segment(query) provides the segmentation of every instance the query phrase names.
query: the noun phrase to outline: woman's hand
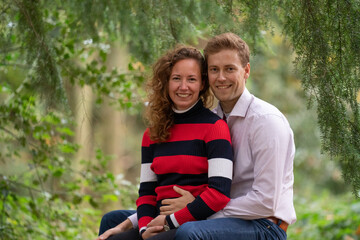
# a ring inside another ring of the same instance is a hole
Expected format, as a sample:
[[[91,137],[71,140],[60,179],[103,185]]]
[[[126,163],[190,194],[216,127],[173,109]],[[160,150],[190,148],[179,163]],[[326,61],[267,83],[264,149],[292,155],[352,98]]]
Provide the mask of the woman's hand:
[[[142,238],[145,239],[149,238],[156,235],[161,232],[164,231],[163,226],[163,225],[161,226],[156,226],[148,227],[144,233],[142,234]]]
[[[146,239],[155,235],[159,233],[164,231],[165,217],[167,216],[163,215],[159,215],[150,222],[147,226],[147,230],[142,234],[142,238],[145,239]]]
[[[96,240],[104,240],[111,236],[125,231],[133,228],[132,222],[128,219],[126,219],[126,220],[115,227],[110,229],[106,231],[97,238]]]
[[[148,228],[150,227],[159,226],[163,227],[165,223],[165,220],[166,216],[164,215],[159,215],[151,221],[147,226]]]
[[[160,207],[160,214],[163,215],[169,215],[184,208],[187,204],[192,202],[195,198],[190,192],[182,189],[176,186],[173,187],[173,188],[175,192],[180,193],[178,194],[182,195],[181,197],[172,199],[163,199],[161,203],[163,206]]]

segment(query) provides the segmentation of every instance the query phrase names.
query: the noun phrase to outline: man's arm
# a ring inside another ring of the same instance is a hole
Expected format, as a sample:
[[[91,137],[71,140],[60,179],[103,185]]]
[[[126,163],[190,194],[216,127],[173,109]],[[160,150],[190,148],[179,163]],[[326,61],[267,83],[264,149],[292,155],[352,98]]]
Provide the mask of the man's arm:
[[[255,219],[273,216],[284,205],[289,205],[289,201],[292,201],[293,169],[292,168],[293,164],[294,144],[292,131],[285,118],[279,115],[272,114],[268,114],[259,119],[257,123],[252,125],[248,143],[252,164],[253,162],[253,181],[249,190],[246,194],[240,194],[235,181],[232,187],[232,198],[222,213],[222,217],[239,217],[245,219]],[[237,172],[234,172],[234,179],[236,178]],[[218,218],[221,214],[214,214]],[[242,161],[242,159],[237,159],[234,161]]]

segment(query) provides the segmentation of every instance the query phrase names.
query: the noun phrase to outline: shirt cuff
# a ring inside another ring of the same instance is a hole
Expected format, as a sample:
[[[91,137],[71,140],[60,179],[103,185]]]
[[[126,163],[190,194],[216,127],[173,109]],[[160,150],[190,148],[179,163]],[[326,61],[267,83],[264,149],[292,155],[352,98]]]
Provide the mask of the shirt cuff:
[[[223,210],[221,210],[217,212],[207,218],[208,219],[224,218],[226,217]]]
[[[128,218],[131,222],[133,226],[134,229],[138,227],[138,224],[137,213],[135,213],[128,217]]]

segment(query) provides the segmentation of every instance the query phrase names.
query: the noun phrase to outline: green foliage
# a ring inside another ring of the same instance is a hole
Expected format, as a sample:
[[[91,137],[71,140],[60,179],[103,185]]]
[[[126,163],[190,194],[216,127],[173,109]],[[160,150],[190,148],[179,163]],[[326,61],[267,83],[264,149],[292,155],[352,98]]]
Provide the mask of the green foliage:
[[[286,33],[290,36],[297,55],[296,64],[301,75],[303,86],[311,102],[315,101],[318,115],[318,121],[321,133],[323,150],[331,154],[335,159],[339,161],[342,167],[344,179],[352,185],[355,196],[359,197],[360,183],[360,141],[360,105],[357,99],[360,89],[360,74],[359,70],[360,62],[360,5],[359,1],[290,1],[283,6],[286,13],[284,20]]]
[[[299,239],[314,240],[322,239],[341,240],[346,239],[353,240],[360,239],[360,202],[351,199],[351,196],[347,196],[341,200],[335,196],[325,192],[322,195],[313,197],[309,199],[295,199],[295,202],[297,210],[298,220],[295,224],[290,226],[288,230],[288,239]]]
[[[0,154],[1,167],[0,178],[1,206],[0,233],[1,239],[79,239],[85,236],[94,236],[90,226],[100,218],[100,212],[97,208],[112,201],[120,201],[126,209],[132,207],[137,194],[135,186],[131,186],[121,178],[117,179],[113,174],[107,172],[108,163],[111,158],[104,155],[99,149],[96,153],[96,161],[84,160],[79,169],[75,169],[73,165],[74,156],[80,146],[72,143],[72,124],[67,116],[54,112],[46,113],[34,105],[39,101],[34,97],[20,93],[12,92],[8,86],[0,85],[1,92],[9,94],[4,104],[0,104]]]

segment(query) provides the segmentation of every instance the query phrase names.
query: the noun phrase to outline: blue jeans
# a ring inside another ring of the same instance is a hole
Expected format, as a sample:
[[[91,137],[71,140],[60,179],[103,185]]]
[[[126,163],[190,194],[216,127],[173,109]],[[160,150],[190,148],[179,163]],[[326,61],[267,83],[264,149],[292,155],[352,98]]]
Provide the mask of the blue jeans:
[[[102,217],[99,230],[99,236],[107,230],[116,226],[126,220],[127,218],[129,218],[127,217],[137,212],[134,210],[117,210],[106,213],[103,217]]]
[[[288,235],[278,226],[272,222],[266,219],[250,220],[245,220],[237,218],[218,218],[220,219],[215,219],[200,221],[188,222],[180,226],[175,235],[175,240],[198,240],[202,239],[211,240],[230,240],[234,239],[239,240],[286,240]]]

